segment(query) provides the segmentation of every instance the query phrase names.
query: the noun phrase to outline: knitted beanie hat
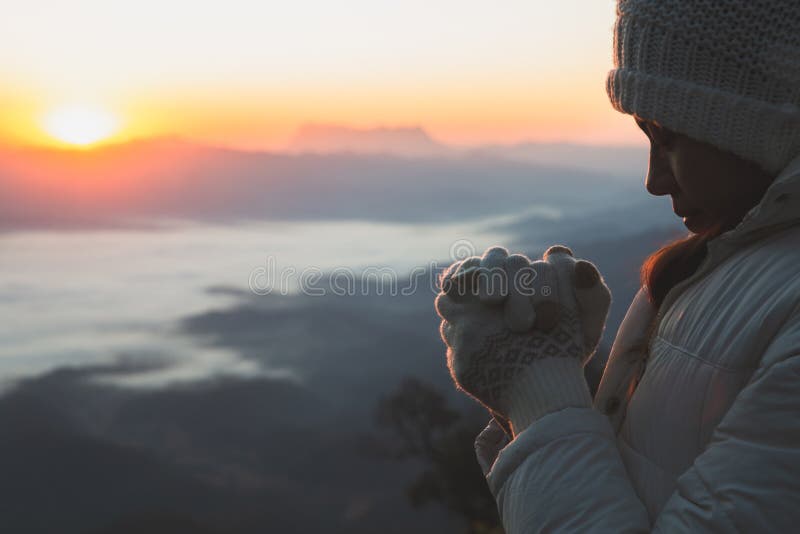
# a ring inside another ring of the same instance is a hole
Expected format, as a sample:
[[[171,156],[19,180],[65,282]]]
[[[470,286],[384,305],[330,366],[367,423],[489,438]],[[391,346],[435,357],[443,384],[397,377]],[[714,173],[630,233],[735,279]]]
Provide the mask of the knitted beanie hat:
[[[607,77],[607,90],[613,106],[619,111],[655,121],[669,129],[708,143],[757,163],[770,173],[779,173],[800,151],[800,0],[618,0],[614,42],[614,67]]]

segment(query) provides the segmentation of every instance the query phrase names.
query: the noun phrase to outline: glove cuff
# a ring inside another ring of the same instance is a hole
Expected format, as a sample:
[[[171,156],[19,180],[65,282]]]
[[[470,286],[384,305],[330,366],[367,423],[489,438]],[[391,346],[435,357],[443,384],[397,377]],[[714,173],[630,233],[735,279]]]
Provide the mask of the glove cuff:
[[[592,407],[592,398],[585,378],[581,361],[572,357],[546,357],[535,361],[530,364],[523,375],[514,380],[509,391],[509,416],[515,436],[520,433],[538,419],[547,414],[569,407]]]

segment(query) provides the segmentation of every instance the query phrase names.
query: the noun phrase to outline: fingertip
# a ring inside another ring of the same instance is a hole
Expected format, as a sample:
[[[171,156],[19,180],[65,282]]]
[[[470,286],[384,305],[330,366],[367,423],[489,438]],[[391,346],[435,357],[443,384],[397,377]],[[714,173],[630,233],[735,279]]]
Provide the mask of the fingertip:
[[[575,294],[580,306],[583,308],[590,307],[599,303],[603,303],[611,300],[611,291],[598,274],[598,278],[593,284],[586,287],[579,286],[576,280],[576,287]]]
[[[442,302],[444,298],[447,298],[446,293],[438,293],[434,300],[434,307],[437,313],[441,318],[442,315]]]
[[[508,256],[505,260],[505,264],[507,269],[518,269],[526,267],[530,265],[530,259],[526,256],[522,254],[515,253]]]
[[[504,260],[509,254],[507,249],[503,247],[499,246],[493,246],[485,251],[481,258],[481,263],[487,260],[494,260],[495,258]]]
[[[473,256],[452,264],[445,273],[440,282],[440,290],[453,298],[466,296],[470,290],[473,280],[474,272],[480,263],[480,257]]]
[[[460,266],[463,262],[463,260],[459,260],[461,261],[456,261],[452,263],[446,268],[444,269],[440,275],[440,287],[456,273]]]
[[[547,259],[550,255],[562,253],[574,257],[572,250],[568,247],[564,245],[559,244],[551,246],[547,249],[543,255],[543,259]]]
[[[601,277],[599,272],[595,266],[592,263],[585,260],[578,260],[575,265],[575,284],[577,288],[586,289],[593,287],[599,283]]]
[[[448,341],[447,332],[449,324],[446,320],[443,319],[440,323],[439,328],[439,332],[441,340],[447,345],[449,345]]]
[[[472,256],[462,261],[459,267],[459,271],[464,271],[473,268],[481,266],[481,258],[476,256]]]
[[[458,305],[454,300],[444,293],[439,293],[435,299],[434,306],[437,313],[443,320],[448,320],[454,316],[455,310]]]

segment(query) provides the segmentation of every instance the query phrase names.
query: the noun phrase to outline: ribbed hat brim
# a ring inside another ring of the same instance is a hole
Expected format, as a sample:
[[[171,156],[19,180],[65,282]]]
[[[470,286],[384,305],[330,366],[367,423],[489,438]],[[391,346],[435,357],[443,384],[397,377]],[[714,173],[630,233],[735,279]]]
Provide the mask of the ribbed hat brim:
[[[653,120],[667,128],[733,153],[757,163],[770,173],[779,173],[800,151],[800,108],[792,104],[778,105],[685,81],[658,76],[624,68],[609,71],[606,86],[613,107],[623,113],[634,114],[646,120]]]

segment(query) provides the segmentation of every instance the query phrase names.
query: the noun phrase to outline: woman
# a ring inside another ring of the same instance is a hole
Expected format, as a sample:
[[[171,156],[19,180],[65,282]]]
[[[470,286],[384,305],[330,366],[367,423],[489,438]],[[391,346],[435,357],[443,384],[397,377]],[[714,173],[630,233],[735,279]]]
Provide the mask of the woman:
[[[614,108],[631,115],[652,143],[646,187],[653,195],[668,195],[691,235],[654,253],[642,267],[642,284],[618,332],[596,396],[591,400],[581,370],[595,349],[605,321],[609,301],[607,288],[591,263],[575,259],[567,248],[555,246],[536,263],[496,248],[451,267],[436,302],[453,378],[458,386],[487,406],[495,418],[476,441],[476,450],[507,531],[696,532],[714,531],[789,532],[800,526],[800,7],[799,1],[621,0],[618,4],[614,49],[615,69],[609,74],[607,88]],[[498,268],[509,276],[509,288],[492,287],[481,273]],[[534,280],[516,275],[527,268],[537,273]],[[476,279],[476,291],[457,291]]]

